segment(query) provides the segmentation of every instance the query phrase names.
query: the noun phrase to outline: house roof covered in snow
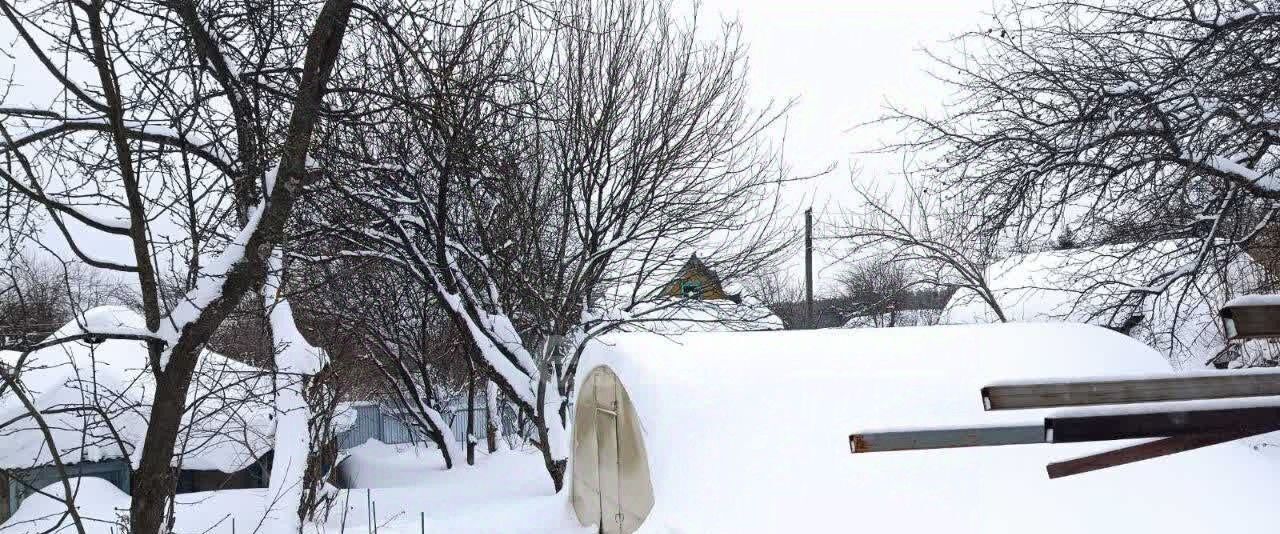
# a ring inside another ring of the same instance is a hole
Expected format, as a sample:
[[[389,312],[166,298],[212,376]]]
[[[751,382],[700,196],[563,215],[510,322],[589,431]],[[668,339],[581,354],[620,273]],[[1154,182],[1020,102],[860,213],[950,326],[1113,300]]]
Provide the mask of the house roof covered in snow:
[[[1039,423],[1050,411],[983,412],[979,388],[993,382],[1107,375],[1144,375],[1170,371],[1164,357],[1136,340],[1102,328],[1081,324],[1023,324],[733,333],[714,332],[669,336],[635,333],[606,336],[589,348],[580,367],[580,382],[599,365],[612,369],[626,390],[641,428],[653,492],[653,507],[640,532],[826,532],[845,529],[902,532],[1046,533],[1107,532],[1265,532],[1275,529],[1270,513],[1272,489],[1280,482],[1280,464],[1242,443],[1230,443],[1064,479],[1048,480],[1045,464],[1114,447],[1120,444],[1033,445],[852,455],[847,441],[851,432],[873,429]],[[1229,496],[1230,512],[1209,504]]]
[[[701,261],[697,254],[693,253],[673,279],[664,286],[661,291],[661,296],[691,298],[713,300],[729,300],[738,303],[741,299],[739,294],[730,292],[724,285],[717,274]]]
[[[127,457],[135,466],[142,446],[155,387],[144,341],[109,339],[95,343],[84,340],[69,341],[23,354],[11,351],[0,353],[0,361],[10,370],[15,369],[23,392],[41,413],[65,464]],[[201,355],[187,397],[187,412],[180,430],[178,448],[182,469],[233,471],[243,469],[271,448],[271,378],[261,370],[206,350]],[[0,395],[0,421],[10,422],[0,433],[0,468],[28,468],[53,462],[38,422],[32,417],[19,397],[7,388]],[[124,307],[104,307],[92,309],[46,338],[54,341],[87,333],[146,333],[145,324],[140,315]]]
[[[1229,285],[1234,292],[1248,291],[1262,273],[1260,267],[1245,255],[1237,257],[1225,276],[1217,269],[1207,267],[1196,277],[1184,278],[1159,296],[1145,299],[1138,307],[1131,294],[1133,290],[1148,287],[1160,274],[1178,269],[1178,262],[1186,261],[1188,247],[1197,246],[1196,242],[1171,240],[1141,246],[1121,245],[1051,251],[1015,256],[995,263],[986,269],[987,282],[1008,321],[1066,321],[1128,328],[1129,334],[1158,349],[1176,363],[1198,367],[1220,352],[1224,345],[1216,310],[1230,297],[1225,292]],[[974,290],[960,289],[947,304],[940,319],[943,324],[989,323],[999,320],[994,311]]]

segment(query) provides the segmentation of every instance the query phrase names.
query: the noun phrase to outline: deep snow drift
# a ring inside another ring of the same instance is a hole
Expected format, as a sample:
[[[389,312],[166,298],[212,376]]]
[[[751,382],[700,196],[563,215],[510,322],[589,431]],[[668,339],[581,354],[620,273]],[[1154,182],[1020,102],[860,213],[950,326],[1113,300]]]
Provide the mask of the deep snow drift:
[[[404,445],[395,447],[372,441],[351,450],[347,467],[356,466],[354,479],[357,484],[375,487],[339,491],[337,504],[323,525],[305,525],[306,534],[363,534],[369,531],[369,501],[376,510],[378,534],[419,534],[425,526],[426,533],[588,534],[594,530],[581,528],[572,518],[563,499],[553,493],[539,456],[533,451],[501,451],[493,455],[478,454],[477,465],[444,470],[438,451]],[[177,495],[176,534],[231,534],[233,518],[237,534],[263,532],[260,528],[268,489],[255,489],[194,493]],[[114,534],[122,531],[116,522],[128,514],[129,497],[102,480],[85,478],[72,480],[80,484],[78,505],[90,534]],[[0,534],[43,532],[59,521],[64,505],[41,495],[26,499],[13,518],[0,527]],[[66,519],[58,533],[76,532]]]
[[[1127,444],[1037,445],[852,455],[848,446],[849,433],[884,428],[1040,422],[1047,411],[983,412],[978,390],[997,381],[1170,372],[1165,358],[1136,340],[1101,328],[1075,324],[1009,324],[880,329],[688,334],[670,339],[645,333],[608,336],[589,350],[581,366],[580,381],[598,364],[612,367],[631,397],[641,427],[652,479],[654,506],[640,532],[824,532],[868,529],[891,532],[1058,533],[1099,532],[1272,532],[1273,490],[1280,481],[1280,465],[1241,443],[1230,443],[1074,477],[1049,481],[1045,464]],[[1230,513],[1216,505],[1226,497]]]

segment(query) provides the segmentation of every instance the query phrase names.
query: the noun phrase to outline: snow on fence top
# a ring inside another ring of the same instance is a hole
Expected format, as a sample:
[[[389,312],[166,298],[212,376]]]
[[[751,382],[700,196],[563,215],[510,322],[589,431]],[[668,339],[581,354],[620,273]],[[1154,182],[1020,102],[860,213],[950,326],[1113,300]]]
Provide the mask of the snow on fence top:
[[[1271,492],[1280,482],[1280,465],[1272,459],[1236,442],[1065,479],[1048,480],[1045,464],[1098,451],[1120,444],[1035,445],[851,455],[847,436],[856,429],[1039,423],[1048,411],[983,412],[979,389],[992,382],[1169,372],[1163,356],[1132,338],[1091,325],[1023,323],[912,328],[692,334],[670,337],[635,332],[605,337],[586,352],[579,377],[580,383],[599,365],[613,370],[629,397],[640,428],[653,491],[653,506],[640,532],[829,532],[833,531],[1066,533],[1089,532],[1261,532],[1273,530]],[[1229,511],[1211,504],[1230,501]]]
[[[155,386],[144,341],[125,339],[106,339],[100,342],[68,341],[30,352],[22,361],[18,375],[20,384],[49,426],[64,464],[129,457],[134,466],[141,449]],[[180,431],[178,447],[183,469],[233,472],[243,469],[271,448],[274,426],[271,420],[271,378],[264,371],[206,350],[201,355],[188,394],[188,408]],[[0,420],[10,422],[0,434],[0,468],[19,469],[51,464],[52,458],[39,426],[15,394],[7,390],[0,394]],[[132,334],[146,331],[144,318],[127,308],[111,306],[92,309],[45,338],[50,341],[91,333]],[[12,370],[23,355],[15,351],[0,351],[0,362]]]

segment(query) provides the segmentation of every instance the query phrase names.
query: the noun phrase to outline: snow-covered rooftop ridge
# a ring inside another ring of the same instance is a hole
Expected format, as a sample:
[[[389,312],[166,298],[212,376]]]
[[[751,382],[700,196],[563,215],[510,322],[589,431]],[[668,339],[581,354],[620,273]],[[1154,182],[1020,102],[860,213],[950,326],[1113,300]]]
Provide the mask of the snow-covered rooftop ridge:
[[[1252,282],[1261,279],[1262,269],[1245,254],[1239,254],[1227,268],[1226,278],[1218,269],[1207,268],[1195,276],[1184,278],[1161,295],[1145,299],[1139,308],[1132,307],[1131,291],[1146,289],[1159,275],[1183,269],[1198,242],[1189,240],[1172,240],[1138,245],[1118,245],[1050,251],[1014,256],[993,264],[985,270],[988,284],[1009,321],[1059,321],[1119,325],[1132,313],[1142,316],[1130,333],[1158,349],[1176,363],[1199,366],[1222,350],[1223,340],[1216,313],[1226,299],[1221,293],[1225,286],[1237,291],[1250,289]],[[985,300],[972,290],[960,289],[945,306],[941,322],[945,324],[996,323],[997,316]]]
[[[1061,480],[1048,480],[1044,465],[1123,444],[1037,445],[852,455],[847,436],[865,429],[1039,423],[1046,411],[984,412],[979,393],[982,386],[998,381],[1164,373],[1171,371],[1163,356],[1131,338],[1091,325],[1023,323],[876,329],[687,334],[675,337],[631,332],[604,337],[589,348],[580,367],[580,382],[598,365],[614,370],[634,405],[647,453],[655,504],[641,532],[821,532],[855,524],[860,528],[900,532],[1023,533],[1033,524],[1037,533],[1072,533],[1103,528],[1108,532],[1268,532],[1271,528],[1269,491],[1280,481],[1280,465],[1242,444],[1226,444]],[[1232,495],[1232,514],[1204,504],[1204,497]],[[1160,495],[1160,507],[1150,506],[1150,495]]]
[[[1280,294],[1248,294],[1235,297],[1229,300],[1224,306],[1229,307],[1256,306],[1280,306]]]
[[[77,339],[42,348],[25,355],[11,351],[0,353],[3,363],[13,368],[21,360],[20,381],[24,391],[41,411],[52,430],[64,463],[128,457],[135,463],[142,444],[155,385],[144,341],[108,338],[101,341]],[[238,471],[270,449],[272,426],[270,415],[271,380],[263,371],[207,350],[202,353],[187,396],[188,409],[180,434],[178,448],[184,469]],[[52,462],[40,429],[14,393],[7,392],[0,396],[0,420],[17,420],[0,434],[0,468],[27,468]],[[133,333],[146,331],[142,317],[125,307],[93,308],[53,333],[45,341],[63,340],[87,333]]]

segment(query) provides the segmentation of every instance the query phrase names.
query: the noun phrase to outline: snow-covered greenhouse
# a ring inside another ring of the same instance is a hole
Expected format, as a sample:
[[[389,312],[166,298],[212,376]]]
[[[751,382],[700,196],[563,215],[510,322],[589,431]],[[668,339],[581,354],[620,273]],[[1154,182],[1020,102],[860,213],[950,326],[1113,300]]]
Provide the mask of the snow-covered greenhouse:
[[[1100,451],[1099,444],[1049,444],[851,455],[847,436],[855,429],[1023,424],[1055,411],[983,412],[979,388],[996,381],[1168,373],[1166,358],[1137,340],[1088,324],[1021,324],[735,333],[710,332],[671,336],[631,332],[603,338],[586,351],[581,367],[571,460],[571,504],[582,525],[600,525],[601,532],[824,532],[868,529],[899,532],[1064,533],[1091,532],[1268,532],[1274,530],[1272,492],[1280,478],[1280,463],[1255,441],[1228,443],[1073,477],[1049,480],[1045,463]]]

